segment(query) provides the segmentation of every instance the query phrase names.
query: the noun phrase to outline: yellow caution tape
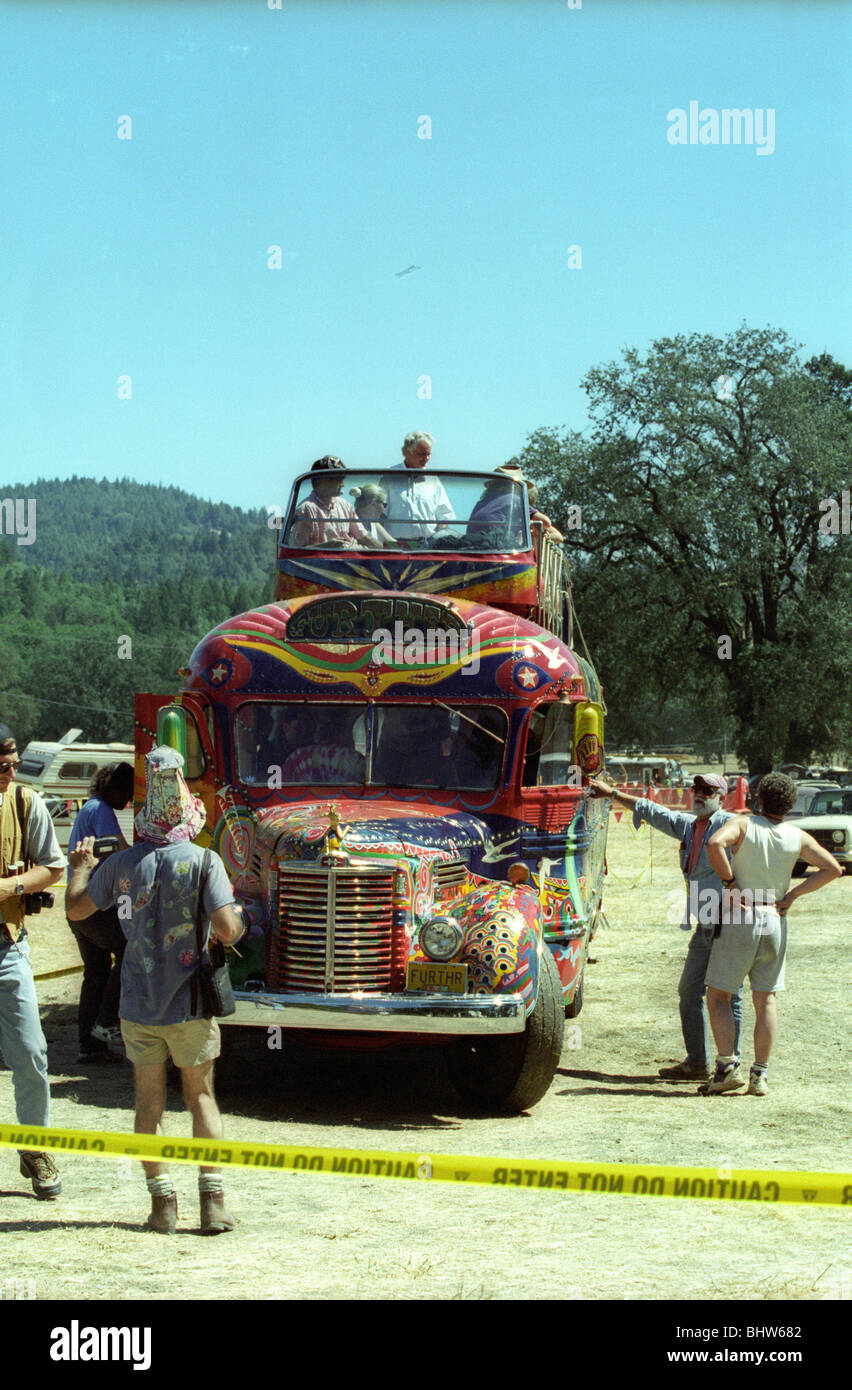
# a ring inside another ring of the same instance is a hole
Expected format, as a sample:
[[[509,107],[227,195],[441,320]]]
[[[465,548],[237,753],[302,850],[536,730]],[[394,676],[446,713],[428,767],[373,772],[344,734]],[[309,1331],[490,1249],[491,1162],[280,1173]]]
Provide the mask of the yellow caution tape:
[[[573,1162],[533,1159],[332,1148],[175,1138],[154,1135],[0,1126],[0,1146],[39,1151],[46,1150],[216,1166],[339,1173],[363,1177],[483,1184],[503,1188],[521,1188],[762,1202],[852,1206],[852,1173],[696,1168],[637,1164],[606,1164],[595,1161]]]

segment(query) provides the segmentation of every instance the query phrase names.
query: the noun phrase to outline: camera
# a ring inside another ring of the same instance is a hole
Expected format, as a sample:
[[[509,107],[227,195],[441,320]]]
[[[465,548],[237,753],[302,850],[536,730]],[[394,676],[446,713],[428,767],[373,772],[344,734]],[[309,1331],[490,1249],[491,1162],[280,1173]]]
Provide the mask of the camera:
[[[96,859],[101,860],[118,851],[119,847],[119,840],[117,836],[106,836],[95,839],[93,847],[93,853]]]
[[[44,908],[51,909],[54,905],[55,897],[53,893],[42,890],[38,892],[29,894],[23,894],[23,908],[25,916],[38,915]],[[9,864],[9,873],[13,876],[18,876],[24,873],[26,868],[26,863],[22,860]]]
[[[24,911],[26,916],[37,915],[45,908],[50,909],[54,906],[55,898],[55,894],[45,891],[40,891],[35,894],[24,894]]]

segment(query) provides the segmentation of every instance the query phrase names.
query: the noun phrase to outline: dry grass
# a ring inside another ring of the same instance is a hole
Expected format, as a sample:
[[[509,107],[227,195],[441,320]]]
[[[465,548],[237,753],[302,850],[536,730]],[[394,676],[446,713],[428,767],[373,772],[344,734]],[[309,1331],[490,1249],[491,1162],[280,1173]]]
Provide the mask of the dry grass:
[[[147,1202],[140,1171],[127,1160],[64,1158],[62,1203],[38,1205],[24,1186],[11,1151],[0,1151],[0,1219],[7,1271],[35,1280],[39,1298],[482,1299],[811,1299],[852,1297],[848,1210],[407,1183],[306,1173],[238,1172],[228,1176],[229,1201],[240,1221],[235,1233],[211,1242],[196,1238],[195,1172],[177,1167],[181,1233],[168,1242],[141,1231]],[[527,1116],[486,1118],[464,1112],[446,1081],[436,1050],[355,1055],[267,1051],[263,1032],[240,1038],[231,1081],[219,1089],[229,1137],[311,1145],[732,1167],[835,1169],[848,1167],[849,1059],[845,1018],[852,880],[848,878],[797,904],[790,916],[789,990],[780,1000],[780,1029],[769,1097],[700,1098],[691,1086],[666,1085],[655,1078],[659,1064],[682,1056],[675,990],[687,936],[666,922],[667,893],[679,884],[676,841],[655,835],[650,874],[648,829],[636,836],[625,819],[612,826],[605,926],[593,946],[578,1048],[567,1049],[548,1097]],[[50,1050],[56,1125],[127,1130],[132,1124],[129,1069],[82,1072],[75,1066],[77,976],[39,986]],[[76,961],[76,947],[58,911],[35,922],[31,934],[36,973]],[[170,1092],[169,1133],[187,1132],[177,1087]],[[0,1074],[0,1114],[14,1116],[10,1074]]]

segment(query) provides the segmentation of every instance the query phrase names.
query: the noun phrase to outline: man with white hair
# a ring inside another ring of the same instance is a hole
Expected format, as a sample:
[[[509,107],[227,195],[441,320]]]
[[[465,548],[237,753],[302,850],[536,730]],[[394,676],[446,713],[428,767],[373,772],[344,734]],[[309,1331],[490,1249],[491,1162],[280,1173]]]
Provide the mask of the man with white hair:
[[[589,784],[593,796],[607,796],[632,810],[634,827],[638,829],[644,820],[651,828],[680,840],[680,865],[687,890],[687,898],[682,925],[686,931],[694,926],[678,988],[682,1032],[687,1054],[682,1062],[659,1068],[658,1074],[667,1081],[710,1080],[710,1075],[705,998],[705,978],[713,944],[715,927],[721,902],[722,884],[708,857],[710,838],[732,818],[720,803],[728,791],[727,779],[718,775],[698,775],[693,780],[692,813],[662,805],[652,800],[633,796],[602,778],[591,778]],[[730,1037],[733,1051],[738,1057],[742,1027],[742,991],[733,989],[726,1005],[730,1021]]]
[[[432,435],[419,431],[411,431],[402,443],[403,462],[394,466],[394,472],[384,476],[381,483],[388,493],[388,514],[385,525],[395,539],[421,539],[425,541],[449,521],[455,520],[455,514],[443,485],[434,474],[426,475],[424,471],[429,461],[434,441]]]

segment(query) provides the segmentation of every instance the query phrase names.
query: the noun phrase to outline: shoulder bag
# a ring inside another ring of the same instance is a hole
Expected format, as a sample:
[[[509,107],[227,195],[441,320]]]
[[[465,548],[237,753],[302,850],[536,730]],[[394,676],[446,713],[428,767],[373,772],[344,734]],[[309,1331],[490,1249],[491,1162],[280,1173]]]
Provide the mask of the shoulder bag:
[[[192,1016],[210,1019],[235,1014],[235,1004],[228,966],[223,945],[219,940],[212,940],[208,947],[204,947],[204,931],[203,924],[205,919],[203,899],[211,858],[211,851],[205,848],[196,909],[196,938],[198,965],[192,981],[191,992]]]

